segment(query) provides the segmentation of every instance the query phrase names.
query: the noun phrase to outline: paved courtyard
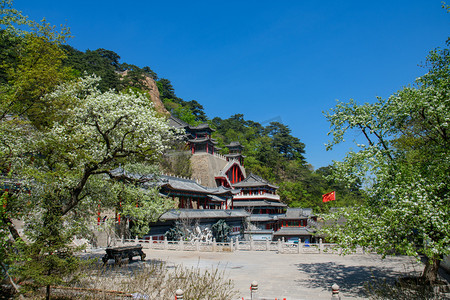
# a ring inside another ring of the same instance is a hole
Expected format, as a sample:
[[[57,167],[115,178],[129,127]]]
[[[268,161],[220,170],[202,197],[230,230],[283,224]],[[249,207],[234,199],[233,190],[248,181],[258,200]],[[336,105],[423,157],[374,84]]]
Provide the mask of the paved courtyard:
[[[250,286],[252,281],[256,280],[259,285],[259,296],[269,299],[281,299],[286,298],[287,300],[314,299],[331,299],[331,285],[335,283],[341,287],[341,299],[364,299],[364,282],[374,279],[392,279],[402,274],[418,273],[424,268],[412,258],[403,256],[397,257],[388,257],[383,260],[378,255],[366,254],[360,254],[345,256],[340,256],[336,254],[279,254],[275,252],[255,251],[240,251],[232,253],[226,252],[197,252],[153,250],[146,249],[147,259],[165,261],[168,266],[177,265],[182,265],[186,267],[197,267],[203,269],[210,269],[217,268],[224,271],[226,277],[234,281],[235,287],[240,293],[241,297],[250,298]]]

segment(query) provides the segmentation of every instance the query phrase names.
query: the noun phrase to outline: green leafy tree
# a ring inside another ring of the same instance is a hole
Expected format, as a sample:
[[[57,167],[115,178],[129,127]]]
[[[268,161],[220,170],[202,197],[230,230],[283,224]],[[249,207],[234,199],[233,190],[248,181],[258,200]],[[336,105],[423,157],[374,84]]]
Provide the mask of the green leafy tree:
[[[326,230],[331,237],[342,245],[351,249],[357,245],[366,246],[384,255],[395,253],[427,258],[422,278],[427,282],[435,283],[440,262],[450,251],[450,137],[449,133],[450,115],[450,77],[449,66],[450,58],[448,49],[438,49],[431,52],[427,59],[428,73],[417,79],[415,87],[407,87],[385,100],[379,98],[375,103],[359,105],[352,100],[347,103],[340,103],[325,115],[333,127],[331,131],[333,139],[328,146],[328,150],[344,140],[344,134],[351,130],[357,130],[366,138],[366,144],[359,144],[360,151],[348,153],[344,161],[335,163],[333,173],[334,179],[345,178],[349,184],[360,182],[367,187],[369,199],[364,205],[339,212],[348,222]]]
[[[84,52],[78,50],[68,45],[62,45],[61,48],[65,51],[66,57],[64,60],[65,65],[75,70],[72,74],[76,77],[80,77],[86,74],[90,75],[94,74],[102,78],[98,85],[99,89],[104,92],[112,89],[118,91],[123,88],[120,77],[115,71],[119,71],[119,62],[120,56],[112,51],[103,49],[91,50],[87,50]]]
[[[265,130],[269,136],[273,138],[272,145],[279,153],[289,160],[297,159],[304,160],[303,154],[305,153],[304,149],[305,145],[297,138],[291,135],[291,130],[285,125],[278,122],[273,122],[265,128]]]
[[[196,100],[192,100],[187,102],[186,101],[186,105],[194,116],[195,116],[195,121],[203,123],[207,122],[207,117],[204,111],[203,105],[199,104]]]
[[[44,20],[40,23],[29,20],[18,11],[11,7],[11,1],[2,0],[0,4],[0,40],[3,46],[0,51],[0,57],[4,58],[0,62],[0,74],[1,78],[0,93],[1,97],[0,104],[0,119],[4,119],[8,115],[15,114],[29,119],[36,125],[43,123],[48,123],[55,113],[47,107],[57,107],[63,103],[47,103],[42,101],[42,96],[50,92],[59,84],[68,78],[70,70],[64,67],[62,62],[65,57],[64,53],[59,47],[69,36],[68,28],[64,27],[59,31]]]
[[[79,268],[81,262],[73,253],[78,249],[68,246],[67,241],[71,241],[74,234],[74,228],[64,226],[64,222],[58,205],[60,196],[57,191],[51,191],[41,198],[42,216],[35,222],[30,222],[30,226],[27,231],[28,238],[33,242],[29,243],[15,243],[19,250],[16,260],[20,263],[16,263],[13,272],[14,275],[26,279],[33,279],[27,288],[37,289],[43,286],[46,286],[46,299],[50,299],[52,285],[61,285],[78,280],[76,276],[69,276]],[[70,278],[67,282],[66,278]]]

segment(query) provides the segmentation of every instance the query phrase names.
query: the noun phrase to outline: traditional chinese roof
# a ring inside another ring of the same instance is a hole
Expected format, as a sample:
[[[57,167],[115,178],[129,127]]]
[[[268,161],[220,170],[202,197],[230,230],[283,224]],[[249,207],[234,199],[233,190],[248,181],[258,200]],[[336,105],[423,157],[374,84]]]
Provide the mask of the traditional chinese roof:
[[[278,230],[279,231],[274,232],[274,236],[287,236],[291,235],[294,236],[307,235],[311,235],[315,233],[316,231],[310,228],[306,227],[283,227]]]
[[[201,138],[188,139],[188,142],[193,143],[203,143],[209,141],[213,144],[217,144],[217,141],[214,139],[207,137],[199,137]]]
[[[224,196],[231,196],[240,192],[237,190],[224,187],[209,188],[201,185],[195,181],[190,179],[180,178],[172,176],[165,175],[161,175],[158,181],[158,186],[168,189],[182,191],[191,192],[209,195]],[[217,198],[211,197],[215,199]]]
[[[244,158],[247,157],[239,153],[233,153],[229,154],[225,154],[224,156],[228,158],[235,158],[242,157]]]
[[[248,221],[253,222],[263,222],[274,221],[278,220],[277,215],[261,214],[253,214],[248,217]]]
[[[240,190],[232,189],[221,186],[222,187],[211,188],[203,186],[198,183],[194,180],[190,179],[167,175],[157,175],[151,174],[143,175],[128,173],[121,168],[117,168],[111,172],[116,176],[122,176],[135,179],[139,179],[141,182],[141,186],[145,188],[160,187],[161,189],[175,191],[192,193],[207,196],[213,200],[220,201],[224,201],[225,199],[219,197],[229,197],[240,192]]]
[[[233,203],[233,207],[287,207],[287,205],[283,203],[279,202],[275,202],[264,200],[244,201],[238,201],[234,200]]]
[[[204,130],[215,131],[214,129],[210,127],[208,123],[203,123],[201,124],[200,124],[196,126],[189,126],[189,129],[193,131]]]
[[[232,160],[228,162],[223,169],[219,171],[219,174],[215,177],[226,177],[226,174],[231,167],[235,164],[238,165],[242,174],[245,175],[245,170],[239,162],[238,160]]]
[[[233,184],[233,187],[238,188],[254,187],[258,187],[267,186],[276,189],[279,187],[272,184],[260,177],[252,173],[248,176],[248,177],[241,181],[241,182]]]
[[[168,119],[170,127],[171,126],[177,128],[182,128],[189,132],[196,131],[205,130],[212,131],[216,131],[210,127],[208,123],[198,124],[200,125],[194,126],[190,125],[182,120],[171,115]]]
[[[282,218],[283,220],[290,219],[301,219],[310,218],[312,215],[313,217],[312,210],[313,209],[307,208],[303,208],[305,209],[299,208],[287,208],[285,215],[283,215],[279,216],[280,221]]]
[[[161,221],[184,219],[218,219],[241,218],[247,218],[250,214],[244,210],[235,210],[237,209],[231,210],[213,210],[205,209],[207,210],[197,209],[181,209],[175,210],[175,209],[167,212],[163,214],[160,218]]]
[[[244,146],[243,146],[237,141],[234,141],[232,142],[229,144],[224,146],[226,147],[229,148],[238,148],[236,147],[244,148]]]
[[[177,128],[183,128],[185,129],[189,127],[189,124],[183,121],[182,120],[172,116],[171,114],[168,119],[170,127],[171,126]]]

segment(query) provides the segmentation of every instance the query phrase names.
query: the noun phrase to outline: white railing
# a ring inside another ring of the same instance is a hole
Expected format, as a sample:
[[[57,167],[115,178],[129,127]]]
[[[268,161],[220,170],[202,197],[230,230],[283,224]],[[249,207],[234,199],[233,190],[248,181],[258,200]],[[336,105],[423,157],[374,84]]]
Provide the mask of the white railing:
[[[220,159],[227,161],[227,158],[219,153],[214,152],[213,156],[214,156]]]
[[[248,241],[236,240],[232,240],[229,242],[217,242],[214,240],[209,242],[197,241],[183,241],[154,240],[146,240],[137,238],[135,239],[124,239],[115,241],[117,246],[130,246],[138,244],[142,245],[144,249],[162,250],[185,251],[212,252],[224,252],[247,251],[273,251],[278,253],[307,254],[341,254],[343,250],[336,245],[336,244],[324,243],[320,239],[319,243],[299,243],[299,244],[281,241],[282,240],[274,241],[256,241],[252,240]],[[361,247],[354,251],[355,254],[362,254],[369,253]]]

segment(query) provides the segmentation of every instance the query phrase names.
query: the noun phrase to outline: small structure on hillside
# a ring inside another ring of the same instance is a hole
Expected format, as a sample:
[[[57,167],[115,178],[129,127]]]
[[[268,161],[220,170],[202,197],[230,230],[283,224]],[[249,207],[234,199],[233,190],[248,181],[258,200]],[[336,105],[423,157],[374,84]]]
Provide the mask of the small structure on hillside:
[[[228,161],[237,160],[242,165],[244,165],[244,159],[245,157],[242,153],[244,146],[242,146],[239,142],[235,141],[225,146],[226,147],[229,149],[229,154],[225,154],[224,156],[226,157]]]
[[[192,126],[185,122],[175,117],[171,116],[169,118],[169,125],[178,129],[185,129],[185,140],[192,154],[199,153],[207,153],[212,154],[221,149],[216,147],[217,141],[211,137],[214,130],[207,123],[201,124],[197,126]]]

